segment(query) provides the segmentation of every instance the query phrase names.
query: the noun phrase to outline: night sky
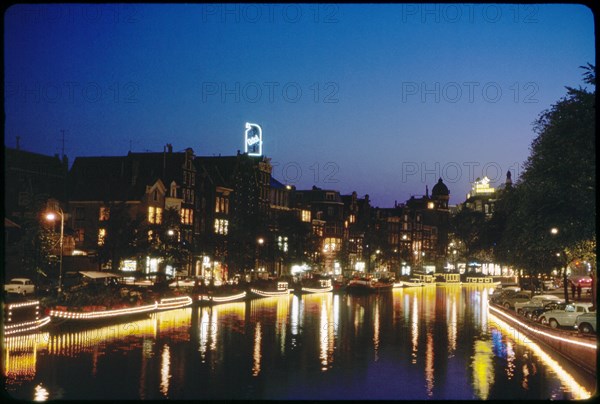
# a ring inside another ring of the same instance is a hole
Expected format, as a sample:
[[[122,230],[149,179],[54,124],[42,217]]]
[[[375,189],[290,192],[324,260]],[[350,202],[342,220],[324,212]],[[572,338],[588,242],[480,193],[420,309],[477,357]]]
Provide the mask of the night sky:
[[[494,186],[503,181],[509,168],[517,180],[533,138],[532,123],[539,113],[565,95],[565,86],[583,86],[580,65],[595,63],[593,14],[580,5],[305,5],[200,5],[74,5],[16,5],[5,11],[5,146],[15,147],[19,135],[21,149],[49,155],[62,152],[61,129],[65,135],[64,151],[71,161],[78,156],[125,155],[129,152],[160,151],[169,142],[177,152],[192,146],[196,155],[232,155],[243,148],[244,122],[259,123],[263,129],[265,155],[272,158],[274,178],[302,189],[316,186],[348,193],[369,194],[375,206],[388,207],[431,189],[441,175],[451,192],[451,204],[463,202],[474,178],[488,174]]]

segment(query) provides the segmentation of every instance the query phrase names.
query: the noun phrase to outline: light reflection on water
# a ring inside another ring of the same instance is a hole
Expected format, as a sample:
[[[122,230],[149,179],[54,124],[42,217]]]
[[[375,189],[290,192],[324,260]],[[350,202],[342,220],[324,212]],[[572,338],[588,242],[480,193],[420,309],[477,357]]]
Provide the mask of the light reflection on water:
[[[277,297],[198,308],[162,312],[134,322],[81,330],[70,328],[5,339],[3,356],[6,390],[17,399],[181,399],[242,399],[255,398],[278,399],[326,399],[331,398],[376,399],[534,399],[583,398],[596,388],[586,388],[537,345],[520,341],[487,309],[488,290],[484,287],[428,287],[397,289],[388,294],[365,296],[323,294]]]

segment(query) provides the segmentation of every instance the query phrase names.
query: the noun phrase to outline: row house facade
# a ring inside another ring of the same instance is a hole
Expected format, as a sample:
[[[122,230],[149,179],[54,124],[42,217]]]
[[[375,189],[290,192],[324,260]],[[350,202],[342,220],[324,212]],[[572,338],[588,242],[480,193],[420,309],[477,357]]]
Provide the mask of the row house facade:
[[[371,237],[376,244],[377,251],[375,255],[376,263],[384,270],[391,271],[399,275],[406,275],[417,269],[429,272],[442,271],[446,263],[449,226],[449,191],[441,179],[434,186],[430,196],[427,186],[425,195],[418,197],[413,196],[403,204],[397,204],[392,208],[373,208],[374,233]]]
[[[65,195],[53,195],[65,214],[65,232],[73,240],[72,247],[65,255],[87,255],[95,258],[100,268],[146,272],[180,273],[223,280],[237,274],[260,272],[278,276],[291,274],[293,265],[306,265],[330,274],[351,273],[355,271],[371,272],[383,269],[402,274],[404,266],[438,268],[445,257],[448,237],[449,191],[441,179],[425,196],[412,198],[391,208],[373,208],[367,194],[361,199],[356,192],[342,196],[339,191],[315,187],[303,191],[273,179],[270,158],[239,153],[231,156],[197,156],[190,147],[176,153],[168,143],[160,153],[129,153],[125,156],[76,158],[67,176],[66,187],[54,183],[55,190],[66,189]],[[55,158],[46,158],[46,170],[61,183],[60,170],[65,170],[66,163]],[[13,195],[5,196],[7,209],[18,214],[19,201],[14,195],[24,193],[13,184]],[[10,180],[19,184],[37,183],[23,179],[24,168],[6,167],[14,175]],[[19,214],[9,217],[17,226]],[[37,168],[37,175],[42,175],[43,168]]]
[[[294,194],[294,206],[301,211],[305,219],[310,213],[311,232],[317,243],[310,252],[312,262],[317,263],[324,272],[332,274],[341,274],[341,263],[339,259],[343,252],[344,241],[348,239],[348,231],[343,202],[339,191],[322,189],[314,186],[309,190],[296,190]]]
[[[344,224],[347,229],[345,244],[345,249],[347,256],[345,257],[344,268],[354,271],[364,271],[366,268],[365,261],[365,257],[370,251],[365,243],[365,237],[370,230],[371,222],[371,208],[368,194],[363,198],[358,198],[357,193],[353,192],[349,195],[342,195],[341,197],[344,204],[344,212],[345,222]]]
[[[193,263],[192,253],[196,223],[195,219],[196,191],[196,172],[193,149],[189,148],[182,152],[173,152],[171,145],[166,145],[162,153],[130,153],[126,156],[106,157],[76,157],[69,174],[68,195],[69,224],[74,231],[77,250],[82,254],[100,256],[99,264],[115,270],[123,268],[145,272],[158,272],[167,254],[166,247],[160,250],[158,246],[167,242],[189,253],[177,265],[182,271],[189,272]],[[136,246],[130,246],[130,251],[122,245],[133,237],[126,233],[128,226],[135,235]],[[139,250],[143,246],[150,252],[158,249],[157,254],[140,257]],[[138,246],[138,257],[133,258],[131,250]],[[173,273],[174,269],[172,265],[166,271]]]
[[[271,173],[272,169],[269,157],[254,157],[238,151],[236,156],[204,156],[196,157],[195,162],[199,174],[198,199],[199,228],[197,250],[201,259],[196,265],[194,275],[224,279],[234,274],[241,274],[257,268],[257,254],[270,247],[269,230]]]

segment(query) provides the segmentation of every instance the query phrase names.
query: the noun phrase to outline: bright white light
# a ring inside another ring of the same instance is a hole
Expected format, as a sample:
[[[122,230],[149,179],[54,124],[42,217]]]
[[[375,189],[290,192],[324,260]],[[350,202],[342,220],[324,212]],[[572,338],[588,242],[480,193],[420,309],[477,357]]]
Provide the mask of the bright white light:
[[[49,213],[46,215],[46,219],[50,221],[54,221],[56,219],[56,215],[53,213]]]
[[[245,152],[250,156],[262,156],[262,129],[260,125],[246,122],[245,127],[245,135],[244,133],[245,141],[244,139]],[[254,133],[251,135],[249,134]]]
[[[48,400],[49,394],[47,390],[41,384],[35,387],[35,392],[34,401],[46,401]]]

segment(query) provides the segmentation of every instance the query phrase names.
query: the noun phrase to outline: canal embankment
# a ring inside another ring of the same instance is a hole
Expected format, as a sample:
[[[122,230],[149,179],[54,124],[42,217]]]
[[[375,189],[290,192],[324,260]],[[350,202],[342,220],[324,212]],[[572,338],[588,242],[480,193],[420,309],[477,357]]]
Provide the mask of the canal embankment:
[[[524,336],[548,349],[556,353],[576,367],[591,376],[596,377],[597,373],[597,335],[583,335],[573,330],[553,329],[544,325],[526,320],[522,317],[517,316],[515,312],[496,305],[490,305],[489,307],[492,312],[512,327],[517,335]]]

